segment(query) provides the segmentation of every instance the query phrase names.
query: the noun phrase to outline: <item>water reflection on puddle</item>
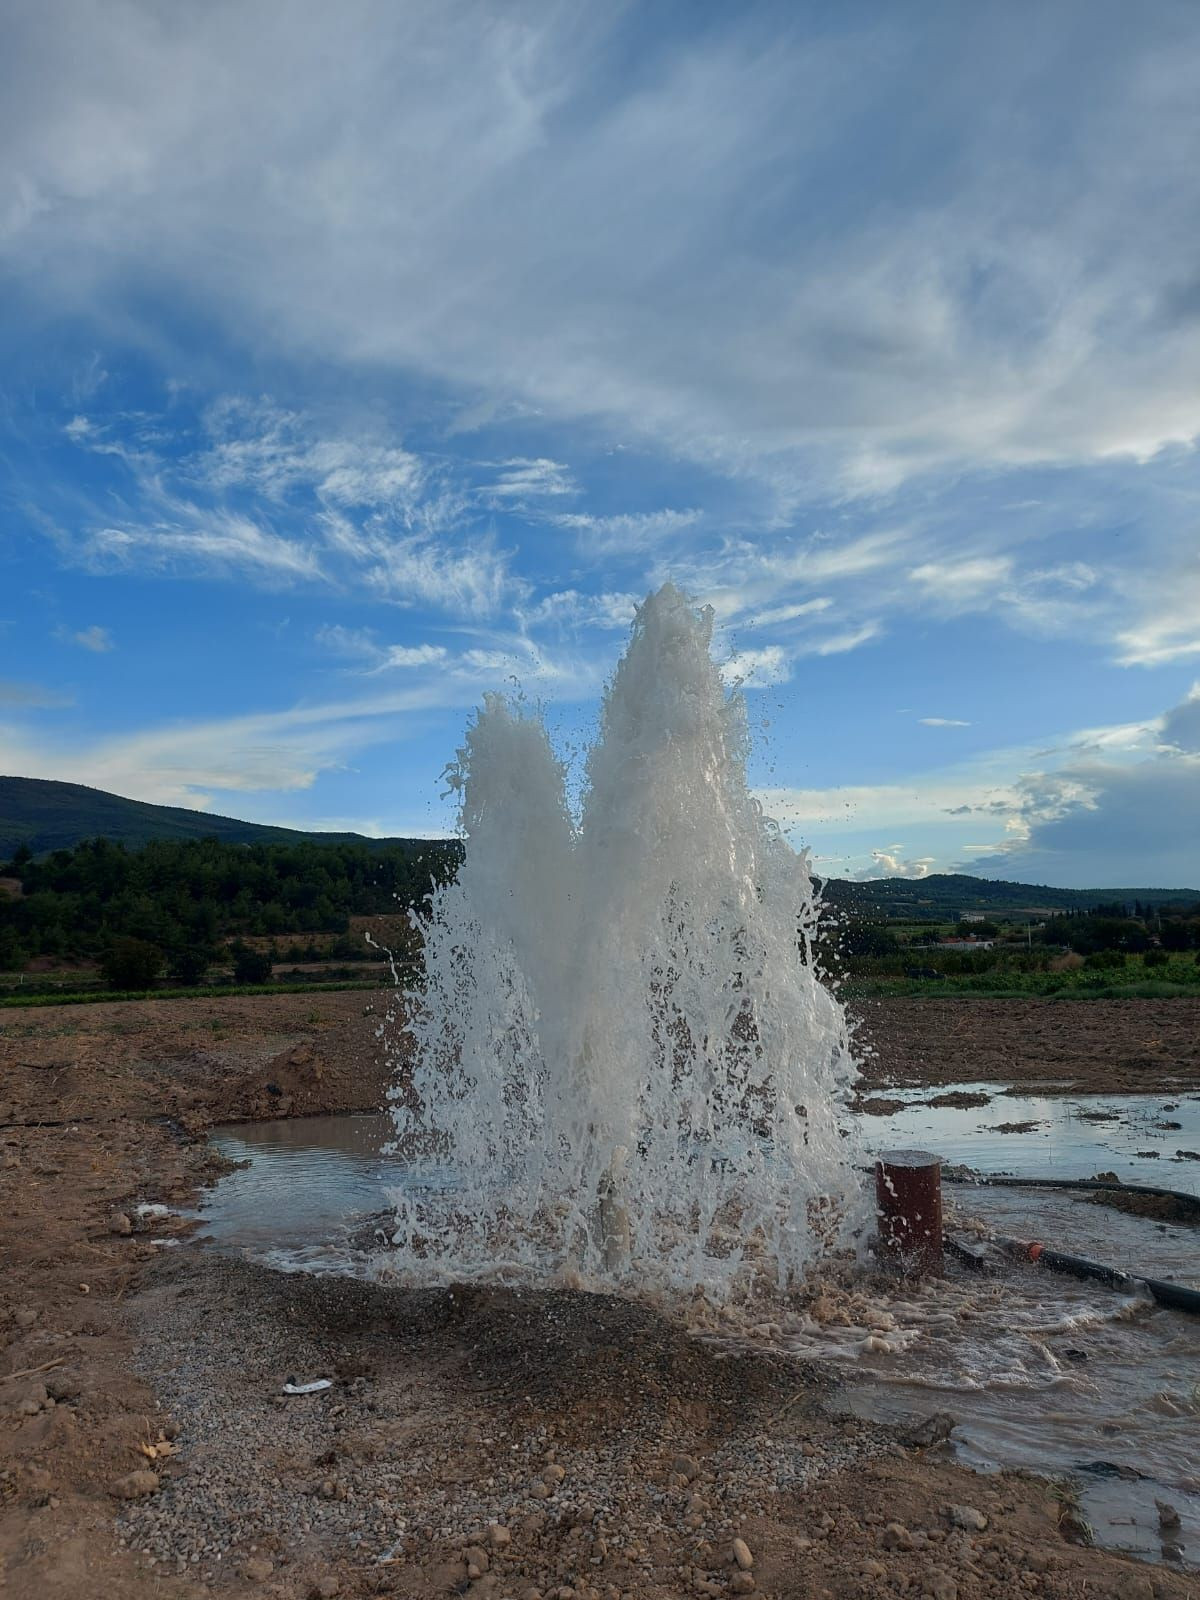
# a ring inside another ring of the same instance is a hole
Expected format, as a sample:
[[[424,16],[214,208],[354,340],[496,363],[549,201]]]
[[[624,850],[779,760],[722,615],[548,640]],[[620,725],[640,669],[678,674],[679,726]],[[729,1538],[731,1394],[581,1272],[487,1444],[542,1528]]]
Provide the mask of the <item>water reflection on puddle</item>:
[[[836,1362],[848,1380],[847,1405],[857,1413],[882,1419],[946,1409],[958,1419],[957,1454],[969,1464],[1018,1466],[1074,1475],[1097,1540],[1155,1558],[1162,1555],[1155,1499],[1178,1506],[1186,1562],[1200,1555],[1200,1319],[1025,1265],[1008,1265],[995,1277],[958,1272],[923,1289],[875,1296],[867,1309],[877,1325],[854,1326],[856,1307],[846,1310],[849,1325],[796,1319],[780,1327],[777,1343],[796,1354]],[[1069,1178],[1109,1171],[1124,1179],[1200,1194],[1200,1164],[1176,1153],[1200,1148],[1200,1094],[1094,1097],[1004,1094],[995,1084],[959,1086],[991,1097],[984,1106],[932,1106],[933,1090],[898,1091],[899,1111],[863,1119],[868,1147],[923,1145],[982,1172]],[[403,1165],[383,1152],[391,1124],[381,1113],[275,1121],[217,1129],[212,1140],[227,1157],[250,1164],[220,1180],[201,1213],[207,1234],[216,1247],[238,1249],[286,1270],[370,1273],[370,1259],[347,1245],[353,1225],[383,1210],[385,1188],[403,1185]],[[1068,1192],[946,1186],[951,1225],[983,1224],[999,1233],[1035,1239],[1136,1272],[1200,1287],[1200,1225],[1137,1219]],[[1000,1124],[1034,1124],[1023,1131],[997,1131]]]

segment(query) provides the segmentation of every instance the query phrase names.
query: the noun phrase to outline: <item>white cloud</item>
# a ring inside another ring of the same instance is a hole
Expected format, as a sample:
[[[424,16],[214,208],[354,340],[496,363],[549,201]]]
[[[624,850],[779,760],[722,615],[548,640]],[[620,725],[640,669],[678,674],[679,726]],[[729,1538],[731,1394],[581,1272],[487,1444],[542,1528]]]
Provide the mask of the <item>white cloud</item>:
[[[637,606],[643,597],[629,592],[604,592],[588,594],[573,589],[552,592],[546,595],[534,605],[523,608],[522,617],[529,626],[547,623],[561,627],[590,628],[625,631],[630,627]]]
[[[311,546],[271,533],[246,515],[221,509],[214,509],[173,497],[160,503],[169,520],[144,522],[134,519],[115,525],[103,526],[74,540],[61,541],[67,550],[96,570],[165,570],[182,567],[227,573],[248,572],[258,577],[285,582],[301,579],[320,580],[324,575],[319,555]]]
[[[504,14],[471,2],[401,9],[366,0],[335,9],[300,0],[294,7],[191,7],[168,29],[145,7],[81,8],[65,31],[46,8],[25,7],[10,29],[1,99],[0,249],[28,289],[103,317],[152,263],[164,293],[262,349],[304,352],[348,367],[429,373],[476,411],[604,421],[707,462],[786,479],[813,457],[873,492],[935,466],[1151,458],[1200,432],[1193,217],[1169,199],[1186,191],[1197,163],[1200,26],[1184,7],[1155,30],[1118,11],[1081,54],[1078,6],[1046,7],[1036,18],[953,7],[919,30],[883,12],[836,29],[783,29],[740,9],[710,29],[636,35],[637,9],[560,6]],[[796,196],[821,226],[796,225]],[[646,70],[623,69],[636,42]]]
[[[930,601],[950,612],[973,608],[981,602],[988,603],[996,597],[997,592],[1010,576],[1012,569],[1011,557],[978,557],[962,560],[946,560],[923,564],[913,569],[910,576]]]
[[[401,447],[319,434],[311,420],[261,399],[255,402],[236,396],[222,399],[209,408],[205,419],[210,441],[184,464],[183,475],[210,489],[248,488],[278,502],[300,487],[311,489],[322,503],[339,507],[413,507],[426,486],[427,474],[418,457]]]
[[[969,721],[939,717],[923,717],[918,719],[921,725],[938,728],[964,728],[972,725]]]
[[[895,845],[887,849],[875,849],[871,851],[872,865],[857,872],[854,876],[861,881],[883,877],[898,877],[920,879],[927,877],[935,861],[934,857],[905,858],[899,854],[905,848],[901,845]]]
[[[877,875],[879,855],[940,871],[966,870],[1026,881],[1092,887],[1108,885],[1184,886],[1179,863],[1195,859],[1196,816],[1200,815],[1200,687],[1163,716],[1135,722],[1075,730],[1038,747],[1024,746],[981,752],[966,761],[914,773],[886,783],[814,789],[780,787],[758,791],[765,810],[829,861],[838,860],[853,875]],[[895,838],[902,830],[910,846],[878,846],[879,837]]]
[[[486,617],[524,596],[525,586],[510,574],[510,553],[474,521],[469,490],[399,446],[322,433],[313,418],[280,409],[266,399],[251,403],[233,396],[211,406],[205,415],[206,443],[169,458],[111,444],[112,428],[93,423],[73,430],[73,441],[90,451],[119,455],[130,474],[128,515],[109,523],[85,522],[81,533],[54,531],[63,554],[99,570],[196,570],[227,575],[240,574],[274,585],[320,581],[359,589],[396,605],[430,605],[463,617]],[[253,514],[230,502],[231,495],[251,495]],[[273,519],[297,531],[282,535],[271,526]]]
[[[484,492],[503,499],[520,500],[567,496],[579,493],[567,466],[547,458],[518,458],[503,463],[494,482],[487,485]]]
[[[791,664],[785,651],[780,646],[769,646],[762,648],[739,651],[721,666],[721,673],[726,684],[746,688],[761,688],[787,682],[791,675]]]
[[[850,629],[816,638],[797,648],[797,654],[811,654],[823,657],[847,653],[878,637],[882,631],[882,625],[877,621],[871,621]]]
[[[71,641],[92,653],[108,653],[114,648],[114,642],[108,629],[99,625],[92,625],[88,627],[70,634]]]
[[[829,596],[819,596],[803,602],[772,607],[741,618],[739,625],[743,627],[776,627],[827,611],[834,603]]]
[[[395,669],[406,669],[437,664],[447,659],[448,651],[443,647],[426,644],[417,646],[392,645],[385,648],[383,659],[375,670],[380,671]]]
[[[1135,573],[1129,581],[1141,614],[1136,622],[1123,628],[1117,635],[1118,659],[1128,665],[1155,666],[1200,655],[1200,559],[1192,559],[1187,565],[1171,564],[1157,571]]]
[[[550,518],[555,526],[577,534],[590,552],[614,553],[624,551],[642,551],[696,525],[701,520],[701,513],[696,509],[684,510],[665,509],[651,512],[598,515],[587,513],[561,513]]]

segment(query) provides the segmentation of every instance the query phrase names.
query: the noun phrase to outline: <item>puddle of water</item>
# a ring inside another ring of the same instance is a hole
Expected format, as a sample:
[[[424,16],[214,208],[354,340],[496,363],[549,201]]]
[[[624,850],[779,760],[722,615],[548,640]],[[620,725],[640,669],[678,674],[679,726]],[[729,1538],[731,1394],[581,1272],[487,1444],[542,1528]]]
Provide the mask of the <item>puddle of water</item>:
[[[363,1258],[347,1249],[347,1236],[355,1223],[384,1210],[386,1187],[399,1185],[404,1175],[400,1163],[383,1152],[394,1130],[386,1113],[373,1113],[282,1119],[217,1127],[210,1136],[212,1144],[227,1158],[247,1165],[223,1177],[207,1195],[200,1213],[205,1235],[219,1248],[236,1249],[284,1270],[363,1271]]]
[[[888,1117],[864,1116],[867,1145],[873,1152],[889,1146],[930,1148],[950,1163],[964,1162],[982,1172],[1069,1178],[1094,1176],[1098,1170],[1114,1172],[1124,1181],[1154,1184],[1200,1194],[1200,1161],[1177,1157],[1180,1148],[1200,1152],[1200,1098],[1197,1094],[1141,1096],[1065,1096],[1008,1094],[1000,1085],[967,1083],[954,1086],[954,1092],[990,1095],[989,1103],[971,1108],[932,1106],[930,1098],[951,1091],[926,1089],[887,1091],[887,1098],[907,1103]],[[1024,1132],[998,1132],[999,1124],[1034,1125]]]
[[[848,1380],[847,1403],[857,1413],[883,1420],[943,1408],[960,1420],[955,1439],[961,1459],[979,1467],[1020,1466],[1075,1476],[1098,1541],[1148,1557],[1161,1556],[1155,1499],[1169,1500],[1182,1512],[1185,1561],[1200,1556],[1200,1505],[1200,1320],[1028,1265],[1007,1263],[995,1277],[957,1271],[932,1285],[872,1297],[862,1326],[822,1324],[794,1317],[770,1337],[791,1353],[836,1362]],[[241,1250],[284,1270],[372,1274],[371,1258],[348,1243],[354,1225],[384,1209],[384,1189],[404,1184],[403,1164],[383,1152],[392,1128],[384,1113],[241,1124],[216,1130],[212,1140],[227,1157],[250,1164],[219,1181],[200,1214],[215,1247]],[[983,1172],[1070,1178],[1111,1170],[1124,1179],[1200,1193],[1200,1164],[1173,1160],[1177,1148],[1200,1149],[1200,1096],[1006,1096],[996,1085],[959,1087],[993,1096],[987,1105],[969,1108],[929,1106],[930,1090],[897,1092],[906,1105],[891,1116],[864,1118],[869,1147],[923,1145]],[[1133,1218],[1070,1193],[952,1186],[946,1195],[950,1224],[1037,1239],[1132,1271],[1200,1287],[1200,1227]],[[1036,1122],[1030,1131],[999,1133],[995,1124]],[[1157,1161],[1137,1156],[1157,1148]]]

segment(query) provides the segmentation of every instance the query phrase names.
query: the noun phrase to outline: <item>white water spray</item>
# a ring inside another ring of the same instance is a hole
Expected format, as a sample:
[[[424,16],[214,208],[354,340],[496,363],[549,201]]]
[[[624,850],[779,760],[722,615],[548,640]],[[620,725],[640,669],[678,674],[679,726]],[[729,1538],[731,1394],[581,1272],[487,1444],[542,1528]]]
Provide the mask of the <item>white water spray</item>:
[[[741,694],[726,695],[710,652],[712,620],[669,584],[644,603],[607,695],[578,825],[568,813],[563,776],[542,722],[489,695],[450,774],[460,793],[466,856],[456,882],[436,891],[424,929],[426,986],[405,998],[413,1063],[392,1092],[398,1149],[411,1163],[409,1183],[392,1194],[401,1267],[416,1278],[561,1276],[654,1289],[697,1290],[725,1302],[764,1282],[786,1289],[857,1220],[856,1144],[841,1109],[854,1072],[844,1014],[811,965],[817,911],[807,859],[791,850],[746,788],[746,714]]]

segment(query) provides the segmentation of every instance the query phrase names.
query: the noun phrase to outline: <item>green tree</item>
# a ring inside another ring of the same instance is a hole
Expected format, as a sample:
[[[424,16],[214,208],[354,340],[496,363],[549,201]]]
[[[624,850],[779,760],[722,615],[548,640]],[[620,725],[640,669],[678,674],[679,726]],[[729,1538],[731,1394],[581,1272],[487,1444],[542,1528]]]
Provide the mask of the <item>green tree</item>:
[[[230,948],[233,959],[233,974],[236,982],[240,984],[261,984],[270,980],[272,973],[272,966],[270,954],[251,948],[240,941]]]
[[[106,983],[112,990],[145,990],[153,985],[163,965],[163,954],[156,946],[135,937],[123,936],[114,940],[102,960],[101,971]]]
[[[189,987],[199,985],[206,975],[211,957],[211,950],[194,946],[186,946],[176,950],[171,956],[168,965],[169,976],[178,984]]]

